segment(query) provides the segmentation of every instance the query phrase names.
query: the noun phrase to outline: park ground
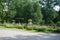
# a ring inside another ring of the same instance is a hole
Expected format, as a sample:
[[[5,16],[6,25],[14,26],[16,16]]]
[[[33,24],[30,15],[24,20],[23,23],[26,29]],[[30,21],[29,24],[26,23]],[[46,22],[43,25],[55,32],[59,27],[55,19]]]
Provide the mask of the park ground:
[[[54,33],[39,33],[27,31],[21,30],[9,29],[1,29],[0,27],[0,40],[60,40],[60,34]]]

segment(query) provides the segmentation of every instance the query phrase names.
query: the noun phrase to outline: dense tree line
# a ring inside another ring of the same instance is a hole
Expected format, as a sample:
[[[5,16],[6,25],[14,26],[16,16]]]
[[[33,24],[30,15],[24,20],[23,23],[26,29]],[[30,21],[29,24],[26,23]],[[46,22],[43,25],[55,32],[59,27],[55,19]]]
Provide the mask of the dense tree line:
[[[60,5],[60,1],[58,0],[2,0],[2,2],[0,5],[0,9],[1,7],[0,12],[0,20],[6,20],[8,22],[12,22],[10,21],[15,20],[17,22],[19,21],[15,18],[24,18],[20,20],[22,23],[28,23],[28,19],[32,19],[33,23],[39,24],[52,25],[59,25],[60,27],[60,11],[57,11],[53,9],[56,5]],[[2,5],[2,3],[6,3],[7,3],[8,9],[8,11],[6,12],[3,11],[4,5]]]

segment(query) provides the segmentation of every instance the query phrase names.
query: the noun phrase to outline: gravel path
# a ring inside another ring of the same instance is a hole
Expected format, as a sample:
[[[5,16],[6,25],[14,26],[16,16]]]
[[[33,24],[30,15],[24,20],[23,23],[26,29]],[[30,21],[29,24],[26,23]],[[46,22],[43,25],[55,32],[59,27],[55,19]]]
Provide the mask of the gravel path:
[[[18,30],[14,30],[6,29],[0,29],[0,40],[60,40],[60,34],[45,34],[47,33],[41,34],[29,32],[26,32]]]

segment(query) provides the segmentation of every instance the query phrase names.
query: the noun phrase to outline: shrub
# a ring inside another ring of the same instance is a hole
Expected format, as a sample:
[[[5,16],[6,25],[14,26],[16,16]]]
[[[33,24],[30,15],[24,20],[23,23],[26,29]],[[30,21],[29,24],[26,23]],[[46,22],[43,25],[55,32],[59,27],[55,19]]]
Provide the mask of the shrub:
[[[27,26],[26,29],[28,30],[32,30],[33,28],[33,26]]]
[[[36,30],[38,32],[44,32],[55,33],[60,33],[60,30],[56,28],[51,28],[47,27],[43,28],[45,27],[35,26],[34,25],[33,30]]]
[[[60,26],[60,21],[58,21],[57,24],[57,26]]]
[[[52,32],[56,33],[60,33],[60,29],[57,29]]]
[[[22,26],[17,25],[18,30],[19,29],[23,29],[25,26],[20,25]]]
[[[56,28],[52,28],[51,26],[51,28],[47,27],[43,27],[38,25],[33,25],[29,26],[23,25],[18,25],[14,24],[16,25],[10,24],[1,24],[1,26],[8,28],[13,28],[24,29],[31,30],[35,30],[37,32],[44,32],[55,33],[60,33],[60,29]]]
[[[56,29],[51,28],[46,28],[45,32],[52,32]]]
[[[37,31],[39,32],[42,31],[40,32],[45,32],[45,28],[38,28]]]
[[[33,30],[36,30],[38,32],[42,31],[43,33],[45,30],[45,28],[35,25],[33,28]]]

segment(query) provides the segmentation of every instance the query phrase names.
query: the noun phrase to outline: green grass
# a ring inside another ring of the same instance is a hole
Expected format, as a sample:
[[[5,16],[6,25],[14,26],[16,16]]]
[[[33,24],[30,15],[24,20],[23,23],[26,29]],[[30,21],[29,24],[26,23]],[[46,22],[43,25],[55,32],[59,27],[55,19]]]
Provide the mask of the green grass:
[[[41,26],[35,25],[37,26],[29,26],[31,27],[25,26],[21,26],[9,24],[4,24],[0,26],[0,28],[6,29],[10,28],[9,29],[22,30],[35,32],[39,32],[52,33],[60,33],[60,29],[55,28],[51,28],[45,27],[45,28]]]

